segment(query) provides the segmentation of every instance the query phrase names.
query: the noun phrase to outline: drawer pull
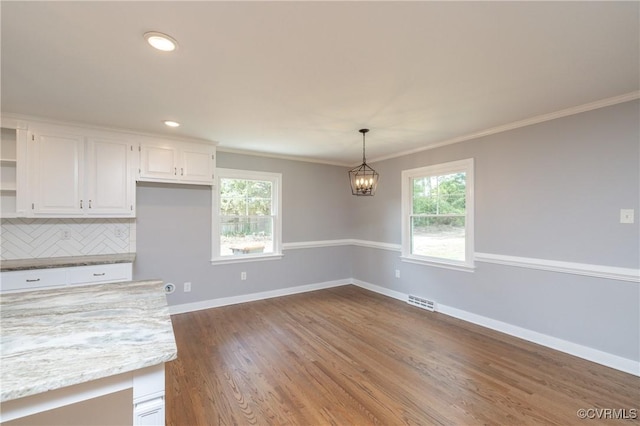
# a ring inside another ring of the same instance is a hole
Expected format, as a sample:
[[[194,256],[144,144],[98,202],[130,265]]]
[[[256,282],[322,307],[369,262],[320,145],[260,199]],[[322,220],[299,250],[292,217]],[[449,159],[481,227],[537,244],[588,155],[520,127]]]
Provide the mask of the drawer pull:
[[[38,279],[26,279],[26,282],[39,282],[40,280],[40,278],[36,278]]]
[[[102,272],[104,273],[94,273],[93,276],[95,277],[102,276],[106,275],[106,273]]]

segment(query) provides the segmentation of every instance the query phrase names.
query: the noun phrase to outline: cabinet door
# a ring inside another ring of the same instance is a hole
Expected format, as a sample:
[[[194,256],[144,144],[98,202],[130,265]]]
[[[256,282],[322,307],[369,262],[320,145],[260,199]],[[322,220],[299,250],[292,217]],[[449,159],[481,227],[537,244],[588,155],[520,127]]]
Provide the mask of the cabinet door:
[[[87,198],[85,210],[88,215],[101,215],[134,216],[133,197],[135,183],[131,175],[132,144],[117,140],[95,139],[89,139],[87,145],[88,150],[85,174],[87,178]]]
[[[180,171],[180,179],[185,183],[199,183],[211,185],[213,182],[214,160],[213,148],[205,145],[201,146],[189,145],[185,145],[181,152]]]
[[[140,169],[140,180],[153,181],[173,181],[177,180],[177,149],[173,146],[167,144],[163,145],[158,145],[142,144],[141,148]]]
[[[30,139],[31,147],[29,154],[33,153],[30,171],[29,184],[32,189],[31,206],[34,216],[47,214],[73,216],[83,214],[83,201],[82,196],[84,167],[83,163],[84,149],[84,139],[80,136],[43,132],[32,134]]]

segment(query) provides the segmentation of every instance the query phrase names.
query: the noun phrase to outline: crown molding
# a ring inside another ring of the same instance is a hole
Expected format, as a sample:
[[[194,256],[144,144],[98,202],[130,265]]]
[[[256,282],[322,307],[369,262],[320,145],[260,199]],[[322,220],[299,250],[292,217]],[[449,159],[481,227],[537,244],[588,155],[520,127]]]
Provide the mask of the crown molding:
[[[30,123],[45,125],[72,127],[90,130],[130,135],[149,138],[160,138],[162,139],[213,145],[217,146],[218,142],[205,139],[159,133],[143,132],[135,130],[87,124],[78,122],[58,120],[49,118],[12,113],[5,113],[3,112],[0,117],[3,126],[7,123],[9,127],[21,126],[19,128],[27,129]]]
[[[372,163],[414,154],[457,143],[467,141],[524,127],[618,104],[640,99],[640,91],[635,91],[604,99],[517,121],[461,136],[436,142],[427,146],[404,151],[386,156],[376,157],[367,162]],[[69,122],[60,121],[44,118],[27,116],[11,113],[2,113],[0,121],[8,124],[13,128],[24,124],[17,124],[30,121],[94,129],[99,130],[131,134],[149,137],[159,137],[167,139],[213,144],[217,146],[217,151],[228,153],[286,160],[305,162],[350,168],[355,167],[353,163],[324,160],[308,157],[270,153],[258,151],[238,149],[222,146],[215,141],[203,139],[183,137],[163,134],[146,133],[132,130],[120,129]]]
[[[635,100],[640,99],[640,91],[634,91],[625,94],[596,101],[568,108],[554,112],[540,115],[494,127],[458,137],[437,142],[428,146],[409,150],[394,154],[375,158],[368,162],[372,163],[413,154],[457,143],[475,139],[516,129],[577,114]]]
[[[315,158],[299,156],[269,153],[259,151],[247,150],[231,148],[223,146],[218,146],[217,149],[218,153],[222,152],[241,155],[254,156],[260,157],[294,161],[306,162],[320,164],[343,167],[350,167],[349,163],[329,161],[330,160],[323,160]]]

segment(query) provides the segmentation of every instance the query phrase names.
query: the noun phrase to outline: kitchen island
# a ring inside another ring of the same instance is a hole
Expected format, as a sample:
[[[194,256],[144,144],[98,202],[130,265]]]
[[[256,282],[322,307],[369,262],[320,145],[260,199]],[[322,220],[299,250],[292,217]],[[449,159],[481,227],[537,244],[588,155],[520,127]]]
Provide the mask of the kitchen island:
[[[126,389],[133,388],[133,406],[132,425],[164,424],[164,363],[177,358],[177,349],[162,282],[158,280],[146,281],[133,281],[37,291],[0,295],[0,360],[1,372],[0,423]]]

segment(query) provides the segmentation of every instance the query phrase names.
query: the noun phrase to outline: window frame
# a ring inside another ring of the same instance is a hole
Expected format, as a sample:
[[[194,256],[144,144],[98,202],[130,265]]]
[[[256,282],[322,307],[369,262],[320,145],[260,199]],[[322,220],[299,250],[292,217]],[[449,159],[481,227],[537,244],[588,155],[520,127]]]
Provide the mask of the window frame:
[[[212,187],[212,239],[211,243],[212,249],[211,264],[217,264],[234,263],[280,259],[283,257],[282,250],[282,174],[280,173],[235,169],[217,168],[213,186]],[[270,181],[272,184],[272,204],[271,204],[273,220],[273,252],[269,253],[251,253],[236,257],[234,256],[220,256],[220,249],[220,180],[226,178],[230,179]]]
[[[475,252],[474,241],[474,158],[467,159],[403,170],[401,174],[402,230],[401,261],[464,271],[474,271],[474,256]],[[413,213],[413,179],[451,174],[463,172],[466,174],[465,203],[465,261],[418,255],[411,253],[411,217]]]

